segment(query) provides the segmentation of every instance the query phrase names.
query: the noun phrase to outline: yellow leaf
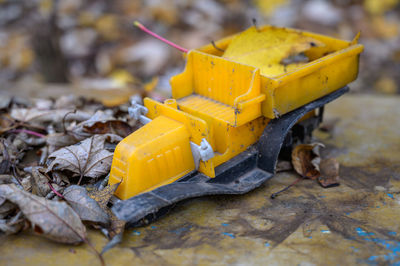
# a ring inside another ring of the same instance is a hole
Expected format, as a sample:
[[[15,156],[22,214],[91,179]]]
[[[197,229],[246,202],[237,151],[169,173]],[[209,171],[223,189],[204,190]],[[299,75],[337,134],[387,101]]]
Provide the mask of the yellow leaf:
[[[282,60],[290,58],[308,50],[309,49],[314,46],[323,46],[323,43],[310,37],[304,35],[300,32],[292,31],[282,28],[271,27],[266,30],[260,31],[254,26],[236,36],[231,42],[222,56],[237,62],[260,68],[261,74],[268,76],[275,76],[290,71],[303,64],[304,62],[284,64]]]

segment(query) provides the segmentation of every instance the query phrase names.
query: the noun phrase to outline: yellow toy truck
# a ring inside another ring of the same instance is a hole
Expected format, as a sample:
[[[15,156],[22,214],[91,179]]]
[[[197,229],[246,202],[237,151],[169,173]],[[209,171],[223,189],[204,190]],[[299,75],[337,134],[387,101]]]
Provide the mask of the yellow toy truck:
[[[265,26],[260,28],[252,27],[243,32],[198,49],[190,50],[186,55],[186,68],[182,73],[171,78],[172,98],[161,103],[149,98],[144,98],[144,106],[134,103],[130,109],[130,114],[145,125],[120,142],[115,149],[109,180],[110,184],[121,183],[115,193],[120,200],[113,205],[113,212],[121,219],[132,225],[154,218],[175,202],[192,197],[220,194],[243,194],[259,186],[274,175],[278,156],[284,156],[294,143],[307,141],[322,119],[324,105],[348,91],[347,84],[356,79],[358,73],[359,55],[364,47],[357,43],[358,36],[350,42],[312,33],[283,28]]]

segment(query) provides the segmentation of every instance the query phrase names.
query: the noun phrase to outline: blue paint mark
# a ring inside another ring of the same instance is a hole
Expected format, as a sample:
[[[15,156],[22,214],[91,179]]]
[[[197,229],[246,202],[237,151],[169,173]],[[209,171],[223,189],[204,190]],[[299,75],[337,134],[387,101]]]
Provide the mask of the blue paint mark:
[[[321,194],[320,198],[326,198],[326,196],[322,195]]]
[[[235,235],[231,233],[224,232],[221,234],[231,237],[233,240],[235,237]]]
[[[387,233],[392,236],[396,236],[398,234],[396,232],[392,231]]]
[[[380,208],[380,206],[376,206],[376,208]]]
[[[133,230],[132,233],[134,235],[140,235],[141,233],[139,231]]]
[[[331,233],[331,231],[329,230],[321,230],[321,233]]]
[[[394,198],[393,194],[389,193],[386,194],[392,199],[394,199]]]
[[[307,237],[310,239],[312,239],[312,236]]]
[[[153,229],[158,228],[156,226],[152,225],[151,228]]]
[[[358,227],[357,226],[356,231],[359,236],[371,236],[375,235],[375,234],[371,232],[371,233],[364,231],[362,228]]]
[[[266,247],[270,247],[270,243],[266,242],[265,242],[264,246]]]
[[[225,223],[221,223],[222,226],[229,226],[229,224]]]
[[[374,236],[375,234],[371,232],[367,232],[362,229],[358,227],[356,231],[359,236],[368,236],[363,239],[366,241],[375,243],[386,249],[389,253],[382,255],[373,255],[368,258],[368,261],[375,261],[379,259],[383,259],[386,261],[391,261],[396,260],[399,258],[400,252],[400,241],[383,239],[375,237],[371,237],[369,236]],[[389,232],[392,233],[397,233],[395,232]]]
[[[347,212],[344,214],[349,215],[350,215],[350,212]]]
[[[350,247],[352,248],[354,252],[359,252],[360,249],[358,248],[356,248],[353,246]]]

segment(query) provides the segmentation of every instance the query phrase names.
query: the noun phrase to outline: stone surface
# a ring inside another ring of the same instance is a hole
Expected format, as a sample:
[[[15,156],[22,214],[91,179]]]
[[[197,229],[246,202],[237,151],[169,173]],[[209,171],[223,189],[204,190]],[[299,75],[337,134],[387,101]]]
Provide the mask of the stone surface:
[[[338,119],[331,132],[316,132],[315,137],[326,145],[323,155],[327,157],[336,157],[341,164],[340,172],[341,186],[323,190],[315,181],[304,180],[274,199],[270,198],[271,193],[278,191],[295,180],[297,176],[291,172],[280,173],[259,188],[243,196],[216,196],[191,200],[178,204],[168,215],[145,227],[127,230],[122,244],[106,253],[104,257],[108,265],[155,264],[159,265],[236,264],[290,264],[351,265],[356,263],[369,264],[400,263],[400,98],[368,95],[347,95],[327,106],[325,120],[329,124]],[[19,265],[27,262],[31,265],[53,264],[62,265],[87,264],[99,264],[98,260],[86,245],[74,246],[61,245],[27,233],[0,238],[0,264]],[[98,232],[90,231],[89,239],[99,251],[108,241]]]

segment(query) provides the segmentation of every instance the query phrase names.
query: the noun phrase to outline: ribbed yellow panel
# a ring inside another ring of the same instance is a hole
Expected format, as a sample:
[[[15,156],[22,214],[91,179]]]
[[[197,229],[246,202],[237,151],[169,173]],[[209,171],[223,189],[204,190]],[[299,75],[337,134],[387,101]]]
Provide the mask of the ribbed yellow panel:
[[[194,170],[194,162],[191,151],[189,139],[190,135],[184,124],[164,116],[159,116],[152,121],[130,135],[124,139],[118,144],[114,153],[109,182],[111,184],[122,182],[117,189],[116,194],[120,199],[126,199],[138,194],[172,182]]]
[[[235,112],[233,107],[199,95],[194,94],[189,96],[188,96],[178,100],[179,105],[184,108],[189,108],[197,112],[201,112],[201,111],[205,112],[210,116],[228,122],[226,123],[235,122]]]
[[[196,69],[193,73],[193,85],[194,93],[231,106],[234,106],[235,99],[239,96],[244,94],[249,90],[253,77],[255,68],[250,66],[239,64],[235,64],[225,59],[213,56],[207,56],[202,53],[196,52],[191,54],[191,60]]]

